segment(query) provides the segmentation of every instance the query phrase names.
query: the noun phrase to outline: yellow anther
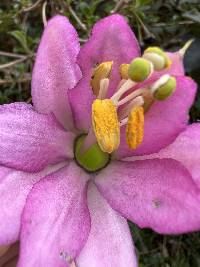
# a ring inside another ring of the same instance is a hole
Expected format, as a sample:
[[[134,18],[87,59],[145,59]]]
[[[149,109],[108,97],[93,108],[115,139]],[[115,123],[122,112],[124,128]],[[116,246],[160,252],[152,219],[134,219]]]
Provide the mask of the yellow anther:
[[[126,129],[126,141],[130,149],[135,149],[142,143],[144,132],[144,110],[142,106],[133,108],[129,115],[127,124]]]
[[[119,145],[120,141],[120,125],[118,121],[117,112],[116,106],[114,105],[112,100],[110,99],[105,99],[103,100],[97,99],[93,102],[92,107],[92,119],[93,129],[97,139],[97,141],[101,149],[105,152],[110,153],[117,149]]]
[[[128,71],[129,69],[130,64],[121,64],[120,67],[120,71],[121,79],[127,79],[125,80],[129,79]]]
[[[98,96],[100,88],[100,80],[106,78],[108,78],[112,69],[113,62],[111,61],[107,61],[109,62],[104,62],[99,65],[95,68],[94,68],[91,81],[91,85],[93,90],[93,93],[97,96]]]

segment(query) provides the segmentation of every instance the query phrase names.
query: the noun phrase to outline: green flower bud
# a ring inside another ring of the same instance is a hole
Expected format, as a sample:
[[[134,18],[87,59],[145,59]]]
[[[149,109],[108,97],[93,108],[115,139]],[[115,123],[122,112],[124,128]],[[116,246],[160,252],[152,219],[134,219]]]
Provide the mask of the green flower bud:
[[[152,62],[153,65],[155,70],[158,71],[162,70],[170,66],[171,65],[171,61],[167,55],[161,48],[157,47],[149,47],[144,51],[143,58],[144,58]]]
[[[175,91],[176,87],[176,79],[173,77],[169,77],[168,81],[159,87],[157,89],[154,94],[154,98],[158,100],[164,100],[170,96]]]
[[[151,62],[143,58],[135,58],[130,64],[128,71],[129,78],[135,82],[141,82],[145,80],[151,75],[152,71],[152,66]]]

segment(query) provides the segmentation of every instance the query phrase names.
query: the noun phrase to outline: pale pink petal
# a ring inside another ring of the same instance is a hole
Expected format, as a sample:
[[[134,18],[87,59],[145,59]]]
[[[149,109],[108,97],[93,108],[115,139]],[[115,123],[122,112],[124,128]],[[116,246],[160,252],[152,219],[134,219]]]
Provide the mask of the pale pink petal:
[[[160,233],[175,234],[192,231],[200,229],[200,192],[186,168],[177,161],[170,159],[154,159],[152,160],[147,160],[131,162],[123,162],[117,161],[111,164],[98,175],[95,180],[99,190],[107,200],[111,206],[127,218],[131,220],[140,227],[149,227]]]
[[[15,103],[7,105],[1,105],[0,108],[0,163],[1,164],[7,167],[16,168],[16,169],[30,172],[36,172],[41,170],[49,164],[54,164],[69,158],[73,158],[73,148],[74,134],[65,131],[57,121],[53,115],[49,114],[50,115],[40,114],[35,112],[31,105],[23,103]]]
[[[88,203],[91,219],[91,230],[86,244],[77,260],[77,266],[80,267],[132,267],[137,266],[137,259],[134,250],[133,244],[131,238],[130,231],[126,220],[122,217],[109,206],[105,199],[103,199],[93,183],[90,183],[88,191]]]
[[[121,63],[128,63],[135,57],[139,56],[140,52],[139,45],[133,32],[127,23],[124,17],[117,15],[112,15],[98,21],[93,27],[90,38],[81,49],[77,61],[83,73],[84,80],[79,83],[74,90],[69,91],[69,97],[75,119],[76,126],[80,129],[88,130],[90,126],[91,106],[93,98],[90,85],[90,81],[93,67],[97,64],[106,61],[113,61],[113,69],[110,78],[109,96],[111,96],[115,90],[120,80],[119,67]]]
[[[23,267],[27,267],[27,262],[29,267],[34,267],[38,266],[45,267],[70,267],[67,263],[67,259],[76,257],[84,245],[88,236],[90,228],[90,218],[86,201],[86,194],[88,175],[81,169],[72,162],[68,166],[61,169],[53,174],[47,176],[35,185],[28,197],[22,218],[22,224],[20,240],[21,240],[20,255],[18,266]]]
[[[66,17],[57,15],[50,20],[45,28],[38,50],[35,64],[33,72],[32,85],[32,99],[36,110],[42,113],[48,113],[53,112],[59,121],[68,129],[73,129],[73,123],[72,116],[68,101],[67,90],[73,88],[81,77],[80,69],[76,63],[76,59],[80,49],[77,33]]]
[[[85,78],[81,79],[81,80],[76,87],[68,92],[69,100],[72,110],[72,112],[74,120],[76,127],[77,128],[82,131],[87,133],[89,129],[91,126],[91,109],[93,100],[96,98],[93,93],[91,88],[90,87],[89,83],[90,81],[90,77],[87,78],[89,79]]]
[[[157,153],[147,156],[150,158],[171,158],[176,160],[186,167],[199,187],[200,187],[200,125],[199,123],[195,123],[191,125],[190,125],[176,138],[174,142],[167,147]]]
[[[182,131],[186,128],[188,122],[189,116],[189,110],[194,100],[197,86],[195,82],[190,78],[182,76],[184,77],[177,77],[177,87],[175,93],[165,101],[156,101],[151,107],[149,111],[145,114],[145,118],[144,137],[142,144],[135,150],[130,150],[127,145],[126,142],[125,125],[122,129],[121,134],[121,139],[120,146],[116,154],[117,158],[122,158],[135,155],[139,155],[150,154],[158,151],[173,142],[178,135]]]
[[[16,242],[19,238],[19,233],[21,221],[21,216],[24,206],[26,202],[26,199],[30,191],[35,183],[48,174],[53,172],[67,164],[63,162],[59,164],[45,168],[44,170],[38,173],[32,174],[14,170],[3,167],[0,167],[0,223],[0,245],[10,244]]]
[[[165,72],[171,75],[176,76],[183,76],[185,73],[183,61],[183,59],[178,52],[173,52],[175,53],[169,52],[168,55],[172,62],[171,67],[170,65],[169,69],[166,69]]]

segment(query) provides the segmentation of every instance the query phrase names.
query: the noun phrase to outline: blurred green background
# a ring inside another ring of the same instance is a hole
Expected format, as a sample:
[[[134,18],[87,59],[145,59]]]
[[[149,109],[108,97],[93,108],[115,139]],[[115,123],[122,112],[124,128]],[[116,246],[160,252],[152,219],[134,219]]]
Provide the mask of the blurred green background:
[[[136,0],[132,1],[126,0],[117,1],[111,0],[78,1],[58,0],[47,1],[47,14],[48,18],[59,12],[69,17],[79,34],[81,44],[87,40],[92,25],[99,19],[115,12],[125,15],[136,35],[141,45],[142,49],[150,45],[158,45],[169,51],[176,51],[189,39],[194,38],[195,40],[185,56],[185,68],[188,75],[194,78],[200,86],[200,0],[155,0]],[[0,103],[9,103],[15,101],[22,101],[31,102],[30,87],[31,75],[35,54],[40,37],[43,30],[42,17],[41,17],[44,0],[0,0]],[[142,230],[130,223],[130,226],[134,241],[136,245],[141,267],[195,267],[200,266],[200,233],[194,233],[177,236],[165,236],[157,234],[148,229]],[[192,122],[200,120],[200,90],[198,90],[196,100],[190,112],[190,121]]]

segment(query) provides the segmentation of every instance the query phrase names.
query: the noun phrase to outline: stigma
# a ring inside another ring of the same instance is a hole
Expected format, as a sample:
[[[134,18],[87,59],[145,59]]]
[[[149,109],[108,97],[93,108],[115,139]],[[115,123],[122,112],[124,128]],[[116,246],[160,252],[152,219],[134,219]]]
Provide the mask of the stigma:
[[[176,88],[176,78],[167,74],[160,76],[157,80],[149,78],[156,72],[163,70],[170,67],[171,62],[167,54],[161,49],[157,47],[150,47],[144,51],[144,54],[140,57],[134,59],[129,63],[120,64],[119,71],[121,79],[113,95],[109,98],[107,98],[107,94],[110,82],[109,78],[112,71],[113,62],[111,61],[103,62],[93,70],[93,75],[91,81],[92,91],[97,96],[92,105],[92,131],[101,150],[109,154],[117,150],[120,144],[120,132],[123,126],[125,128],[127,146],[131,149],[135,149],[143,143],[145,124],[145,115],[151,107],[156,101],[163,101],[172,95]],[[142,86],[143,82],[149,79],[147,85]]]

